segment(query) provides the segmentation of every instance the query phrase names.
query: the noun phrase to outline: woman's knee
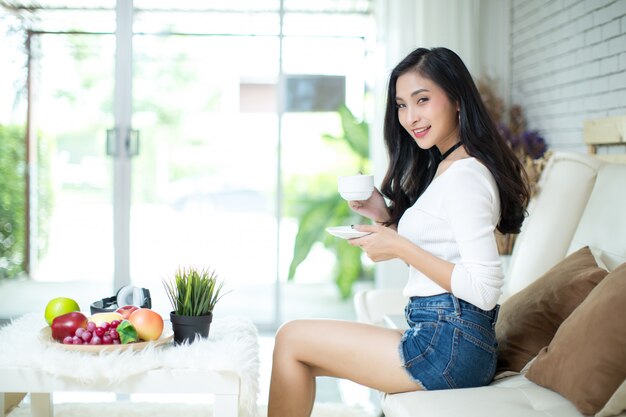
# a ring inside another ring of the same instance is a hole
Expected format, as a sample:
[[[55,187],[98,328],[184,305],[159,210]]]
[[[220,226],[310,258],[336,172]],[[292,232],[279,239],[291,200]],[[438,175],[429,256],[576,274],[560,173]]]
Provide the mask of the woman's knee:
[[[297,341],[302,331],[303,324],[303,320],[293,320],[285,323],[281,325],[276,334],[275,339],[275,345],[278,346],[290,345]]]
[[[275,337],[274,355],[279,354],[283,355],[286,354],[296,355],[303,343],[306,343],[306,337],[308,332],[306,331],[307,325],[307,320],[293,320],[283,324],[278,330]]]

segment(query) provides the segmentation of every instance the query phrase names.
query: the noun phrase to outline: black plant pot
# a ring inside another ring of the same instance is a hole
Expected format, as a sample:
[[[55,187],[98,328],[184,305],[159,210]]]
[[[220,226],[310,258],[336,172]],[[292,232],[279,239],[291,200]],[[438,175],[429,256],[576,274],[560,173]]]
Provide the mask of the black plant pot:
[[[174,340],[176,344],[180,344],[187,340],[191,344],[198,335],[199,337],[208,338],[210,327],[213,317],[212,313],[201,316],[180,316],[171,311],[170,318],[174,335]]]

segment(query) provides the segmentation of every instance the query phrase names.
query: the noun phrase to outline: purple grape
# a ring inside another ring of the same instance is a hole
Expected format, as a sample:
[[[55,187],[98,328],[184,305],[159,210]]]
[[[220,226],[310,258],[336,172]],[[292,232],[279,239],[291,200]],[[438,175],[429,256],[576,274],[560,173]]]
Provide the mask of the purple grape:
[[[112,344],[113,340],[109,334],[105,334],[102,338],[102,343],[106,345],[108,345]]]
[[[104,322],[102,323],[101,323],[99,327],[103,329],[105,331],[109,329],[110,328],[110,324],[108,322]]]
[[[89,332],[93,332],[97,327],[96,323],[91,321],[87,323],[87,329]]]
[[[95,335],[99,336],[97,337],[102,337],[104,335],[105,331],[103,328],[99,327],[95,329]]]
[[[63,340],[63,344],[73,344],[73,337],[71,336],[66,336]]]
[[[94,345],[98,345],[102,344],[102,340],[99,336],[95,335],[91,338],[89,344]]]
[[[89,330],[85,330],[87,331],[84,331],[81,337],[84,340],[82,341],[89,343],[92,338],[92,334]]]
[[[84,334],[85,329],[80,327],[75,331],[75,336],[80,337],[82,337],[83,332]]]
[[[109,334],[113,340],[119,340],[119,334],[115,329],[111,329],[110,331],[109,329]]]
[[[74,345],[78,345],[83,344],[83,339],[77,336],[74,336],[72,339],[72,341]]]

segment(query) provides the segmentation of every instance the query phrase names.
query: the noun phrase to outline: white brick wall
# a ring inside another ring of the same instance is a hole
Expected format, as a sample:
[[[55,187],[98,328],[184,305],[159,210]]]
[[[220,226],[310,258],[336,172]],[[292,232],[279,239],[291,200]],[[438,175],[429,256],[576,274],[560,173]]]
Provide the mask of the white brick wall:
[[[529,127],[540,131],[552,149],[579,152],[586,152],[582,136],[583,120],[622,114],[626,114],[626,0],[512,0],[511,10],[511,102],[523,106]],[[626,153],[626,149],[610,149],[614,152]]]

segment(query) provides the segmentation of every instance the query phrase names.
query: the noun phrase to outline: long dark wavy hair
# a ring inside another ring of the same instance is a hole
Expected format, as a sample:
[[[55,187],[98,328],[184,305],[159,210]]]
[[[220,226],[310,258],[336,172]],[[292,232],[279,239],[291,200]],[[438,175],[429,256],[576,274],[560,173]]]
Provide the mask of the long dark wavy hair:
[[[428,78],[442,88],[451,102],[459,104],[460,109],[459,132],[460,139],[468,154],[482,162],[491,172],[498,186],[501,205],[501,215],[496,229],[503,233],[519,233],[521,226],[526,214],[525,208],[529,198],[529,190],[525,171],[521,163],[501,136],[486,109],[469,71],[457,54],[446,48],[439,47],[431,49],[419,48],[413,51],[392,70],[389,81],[384,126],[384,138],[389,158],[389,166],[381,187],[381,193],[390,200],[390,218],[386,225],[397,224],[401,216],[418,198],[432,181],[439,163],[440,154],[435,145],[429,149],[421,149],[410,135],[400,124],[396,104],[396,84],[398,77],[413,70],[423,77]]]

